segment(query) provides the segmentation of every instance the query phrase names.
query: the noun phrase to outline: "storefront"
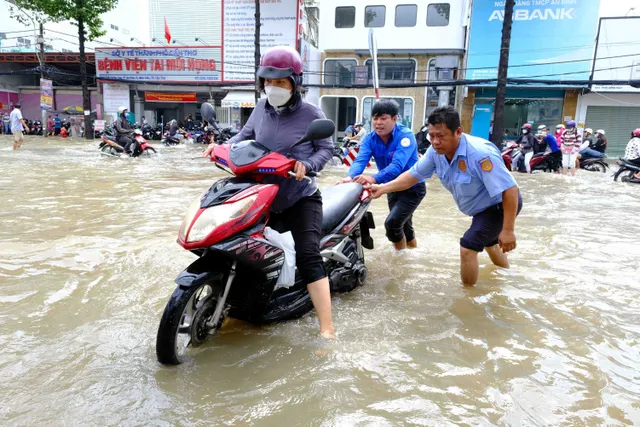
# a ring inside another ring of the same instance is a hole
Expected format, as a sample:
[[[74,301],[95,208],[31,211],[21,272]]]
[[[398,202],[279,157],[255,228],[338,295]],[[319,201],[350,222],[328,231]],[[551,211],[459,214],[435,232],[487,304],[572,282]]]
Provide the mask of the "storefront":
[[[563,116],[565,91],[561,89],[528,89],[508,88],[504,116],[505,139],[516,139],[520,134],[521,128],[525,123],[529,123],[535,128],[542,124],[552,128],[563,122],[565,117]],[[474,115],[472,123],[472,134],[484,138],[488,138],[488,131],[494,119],[496,88],[476,88],[474,100]]]
[[[234,126],[239,130],[244,126],[255,107],[255,91],[249,90],[230,90],[227,94],[221,101],[220,106],[222,111],[218,110],[218,121],[226,125]]]

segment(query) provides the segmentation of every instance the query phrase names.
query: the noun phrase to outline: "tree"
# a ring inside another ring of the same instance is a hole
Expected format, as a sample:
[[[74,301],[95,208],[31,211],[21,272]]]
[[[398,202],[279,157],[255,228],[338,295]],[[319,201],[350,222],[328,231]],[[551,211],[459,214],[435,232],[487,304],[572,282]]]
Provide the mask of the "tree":
[[[83,110],[91,111],[90,93],[88,87],[85,48],[85,42],[94,40],[107,33],[102,28],[101,15],[115,8],[118,0],[14,0],[17,7],[47,17],[52,21],[56,22],[69,20],[78,27],[78,34],[80,61],[80,69],[83,103]],[[88,140],[93,138],[90,116],[85,115],[85,135]]]
[[[493,134],[492,141],[496,146],[501,147],[504,139],[504,110],[506,95],[506,89],[508,68],[510,48],[511,32],[513,20],[513,12],[515,4],[515,0],[506,0],[505,5],[505,11],[502,32],[502,36],[499,60],[494,119]]]

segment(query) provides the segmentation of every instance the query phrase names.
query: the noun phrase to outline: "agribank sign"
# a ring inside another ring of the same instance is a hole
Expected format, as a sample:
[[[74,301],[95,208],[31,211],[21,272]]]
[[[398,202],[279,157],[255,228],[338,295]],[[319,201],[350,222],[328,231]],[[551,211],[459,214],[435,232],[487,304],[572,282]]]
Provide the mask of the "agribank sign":
[[[573,80],[585,80],[589,78],[594,44],[598,23],[600,0],[517,0],[514,10],[508,76],[512,78],[528,78],[569,82]],[[490,79],[497,78],[497,67],[499,56],[505,1],[487,0],[474,0],[473,7],[467,68],[467,79]]]
[[[156,47],[124,47],[122,48],[96,48],[96,76],[102,79],[174,82],[221,82],[221,47],[182,47],[178,48]]]

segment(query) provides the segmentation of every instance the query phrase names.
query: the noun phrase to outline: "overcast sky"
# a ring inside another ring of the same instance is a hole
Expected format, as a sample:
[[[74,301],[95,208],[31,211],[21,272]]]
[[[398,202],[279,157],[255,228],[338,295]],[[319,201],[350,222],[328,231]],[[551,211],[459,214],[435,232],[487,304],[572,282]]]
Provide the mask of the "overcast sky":
[[[636,9],[633,11],[629,12],[629,16],[640,16],[640,0],[601,0],[600,16],[604,17],[611,16],[625,16],[631,7]]]

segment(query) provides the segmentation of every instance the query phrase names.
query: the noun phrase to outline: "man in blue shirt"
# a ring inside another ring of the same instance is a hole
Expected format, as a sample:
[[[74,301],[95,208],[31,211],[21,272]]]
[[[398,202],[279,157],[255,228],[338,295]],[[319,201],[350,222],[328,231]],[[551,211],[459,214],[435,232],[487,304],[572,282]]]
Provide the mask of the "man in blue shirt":
[[[62,124],[62,120],[59,117],[57,113],[54,119],[54,127],[55,131],[54,133],[55,135],[59,135],[61,131]]]
[[[542,144],[546,143],[547,149],[544,151],[550,151],[551,153],[549,160],[551,165],[551,169],[555,172],[559,173],[560,168],[562,165],[562,155],[557,139],[549,131],[548,127],[545,125],[540,125],[538,128],[538,133],[536,136],[539,140],[541,145]]]
[[[364,185],[371,184],[383,184],[393,180],[416,164],[418,160],[417,144],[411,129],[397,123],[398,115],[398,106],[393,100],[383,100],[377,102],[372,109],[373,126],[374,131],[365,136],[361,143],[358,155],[351,167],[346,178],[342,179],[338,183],[342,183],[354,181]],[[412,224],[412,215],[426,194],[426,186],[423,180],[419,180],[400,191],[388,195],[388,204],[390,213],[385,222],[386,236],[394,245],[397,250],[417,247],[417,242]],[[362,175],[372,155],[375,159],[379,172],[372,176]]]
[[[493,263],[498,266],[508,269],[509,265],[506,253],[516,248],[516,238],[514,229],[515,219],[522,206],[522,202],[516,182],[505,166],[500,153],[492,143],[483,139],[464,134],[458,113],[451,107],[442,107],[435,110],[428,118],[430,136],[432,145],[427,152],[410,170],[394,180],[385,184],[369,186],[373,198],[377,198],[384,194],[406,189],[436,173],[444,187],[451,192],[460,210],[465,214],[473,217],[471,226],[460,240],[461,272],[462,282],[466,285],[474,285],[477,281],[479,269],[478,254],[486,249]]]

